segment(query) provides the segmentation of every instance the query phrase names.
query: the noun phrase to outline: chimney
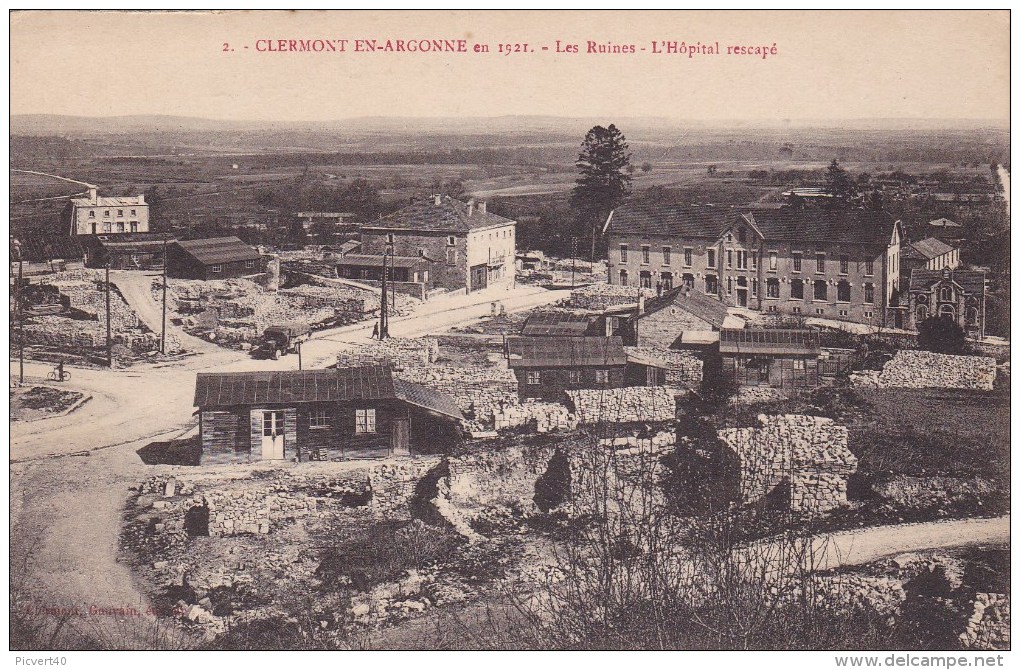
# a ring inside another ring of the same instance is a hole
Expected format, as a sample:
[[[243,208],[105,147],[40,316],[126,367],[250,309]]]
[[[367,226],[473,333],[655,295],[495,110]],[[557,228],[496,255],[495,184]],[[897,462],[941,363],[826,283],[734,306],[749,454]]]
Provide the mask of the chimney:
[[[145,204],[145,198],[144,194],[139,194],[137,197],[138,204],[141,205]]]
[[[471,199],[467,204],[467,213],[468,217],[473,216],[475,205],[474,199]]]
[[[435,194],[434,197],[434,204],[439,207],[442,203],[442,195],[440,194]]]
[[[98,195],[97,188],[94,187],[90,187],[88,193],[89,191],[89,198],[91,203],[96,204],[98,201]]]
[[[487,204],[485,201],[481,201],[477,203],[478,205],[478,209],[480,213],[485,214],[487,211]]]

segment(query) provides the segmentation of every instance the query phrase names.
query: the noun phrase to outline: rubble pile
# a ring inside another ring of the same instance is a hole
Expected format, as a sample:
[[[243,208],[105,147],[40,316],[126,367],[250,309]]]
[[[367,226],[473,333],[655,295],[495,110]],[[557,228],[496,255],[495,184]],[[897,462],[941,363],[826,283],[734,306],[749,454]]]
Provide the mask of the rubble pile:
[[[495,412],[493,416],[493,426],[496,431],[525,426],[533,426],[536,432],[543,433],[560,430],[574,430],[578,424],[577,418],[562,404],[529,400],[525,403],[508,405]]]
[[[749,502],[759,500],[785,480],[790,483],[790,510],[810,514],[822,513],[847,504],[847,479],[857,469],[857,459],[848,448],[848,429],[827,418],[801,415],[785,415],[769,416],[761,414],[755,427],[734,428],[718,430],[719,438],[738,456],[740,463],[740,493],[742,500]]]
[[[669,421],[676,418],[676,396],[686,394],[686,390],[666,387],[626,387],[614,389],[590,389],[568,390],[567,394],[580,423],[597,423],[601,422],[616,423]]]
[[[570,308],[600,311],[616,305],[637,303],[639,293],[647,299],[655,296],[655,291],[651,289],[629,287],[609,284],[599,282],[573,290],[567,304]]]
[[[917,477],[898,474],[873,483],[871,487],[873,492],[883,499],[902,509],[944,509],[955,505],[970,504],[983,505],[988,498],[1002,495],[1002,491],[992,481],[978,477],[964,478],[941,476]]]
[[[660,431],[648,437],[641,437],[632,435],[602,438],[598,441],[601,447],[613,449],[617,455],[624,455],[642,453],[653,453],[674,446],[676,442],[676,436],[675,431]]]
[[[741,386],[737,391],[727,402],[731,405],[750,405],[782,400],[787,398],[786,394],[780,389],[767,386]]]
[[[433,337],[419,337],[415,338],[391,338],[380,341],[376,340],[361,344],[352,345],[337,354],[337,365],[341,367],[370,365],[390,365],[396,370],[407,368],[420,368],[431,365],[439,356],[438,340]],[[420,380],[408,379],[412,381]]]
[[[918,350],[900,350],[884,367],[878,379],[879,388],[952,388],[959,389],[992,390],[996,375],[996,363],[994,358],[975,356],[962,356],[942,354]]]
[[[973,612],[968,620],[965,631],[959,636],[962,647],[966,649],[989,650],[1010,650],[1010,599],[1008,594],[988,593],[978,592],[973,603]]]
[[[368,482],[371,493],[371,507],[373,511],[387,518],[411,518],[411,503],[416,494],[416,488],[425,475],[442,461],[442,456],[420,456],[410,460],[379,464],[369,470]]]

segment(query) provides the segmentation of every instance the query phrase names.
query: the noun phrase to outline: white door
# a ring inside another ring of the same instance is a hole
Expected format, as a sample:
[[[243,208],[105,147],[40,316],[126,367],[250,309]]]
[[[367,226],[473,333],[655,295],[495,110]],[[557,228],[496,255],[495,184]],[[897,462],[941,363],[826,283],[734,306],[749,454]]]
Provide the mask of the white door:
[[[270,410],[263,413],[262,459],[267,460],[280,460],[284,458],[284,412]]]

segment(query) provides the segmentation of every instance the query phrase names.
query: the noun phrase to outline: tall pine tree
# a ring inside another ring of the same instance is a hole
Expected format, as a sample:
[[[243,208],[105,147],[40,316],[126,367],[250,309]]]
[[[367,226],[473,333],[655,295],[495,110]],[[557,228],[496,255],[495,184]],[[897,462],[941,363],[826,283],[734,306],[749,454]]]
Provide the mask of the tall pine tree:
[[[839,165],[837,160],[833,159],[826,172],[825,179],[825,192],[831,196],[830,205],[837,208],[846,208],[857,193],[857,188],[849,174]]]
[[[572,193],[571,204],[576,214],[577,236],[582,239],[588,236],[585,232],[590,230],[591,255],[594,262],[596,244],[603,224],[611,211],[620,204],[630,192],[631,177],[626,168],[630,165],[629,147],[623,134],[612,124],[607,127],[595,126],[585,136],[576,164],[580,174]]]

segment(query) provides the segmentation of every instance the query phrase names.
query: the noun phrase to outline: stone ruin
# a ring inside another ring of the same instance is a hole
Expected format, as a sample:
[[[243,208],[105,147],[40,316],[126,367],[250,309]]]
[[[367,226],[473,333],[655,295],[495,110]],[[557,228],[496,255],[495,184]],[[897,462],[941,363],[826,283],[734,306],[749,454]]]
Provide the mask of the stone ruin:
[[[719,439],[738,456],[740,464],[739,494],[742,502],[754,502],[760,500],[783,484],[789,485],[789,504],[791,511],[808,515],[820,514],[846,505],[848,478],[857,470],[857,459],[848,447],[848,430],[828,418],[800,415],[771,415],[758,415],[758,426],[718,430]]]
[[[990,357],[950,355],[918,350],[900,350],[884,367],[881,373],[867,371],[851,374],[851,380],[856,386],[882,388],[936,388],[982,390],[987,391],[993,389],[997,371],[995,359]]]
[[[685,389],[662,387],[628,387],[612,389],[583,389],[566,391],[579,422],[583,424],[605,423],[625,423],[670,421],[676,418],[676,397],[688,393]]]

